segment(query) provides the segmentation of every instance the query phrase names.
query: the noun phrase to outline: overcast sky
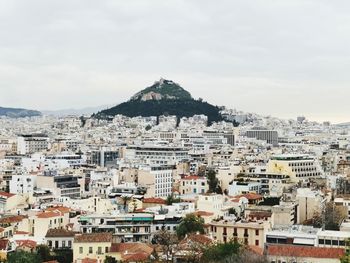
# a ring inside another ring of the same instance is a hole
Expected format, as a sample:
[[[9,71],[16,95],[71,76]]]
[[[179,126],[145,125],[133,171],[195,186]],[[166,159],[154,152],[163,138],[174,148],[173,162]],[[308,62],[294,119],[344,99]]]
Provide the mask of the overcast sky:
[[[21,107],[43,110],[85,107],[119,103],[128,99],[135,93],[162,77],[178,82],[196,98],[201,97],[214,104],[223,105],[241,110],[285,118],[293,118],[302,114],[313,120],[330,120],[334,122],[350,121],[350,1],[308,0],[213,0],[209,1],[201,0],[150,0],[146,1],[130,0],[93,1],[83,0],[1,0],[0,5],[0,106]]]

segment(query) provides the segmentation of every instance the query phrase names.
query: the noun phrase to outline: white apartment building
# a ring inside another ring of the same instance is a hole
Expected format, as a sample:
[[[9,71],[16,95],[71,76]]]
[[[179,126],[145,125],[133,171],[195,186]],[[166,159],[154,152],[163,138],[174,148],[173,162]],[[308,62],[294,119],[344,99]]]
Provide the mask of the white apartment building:
[[[173,180],[173,174],[175,170],[174,166],[150,166],[148,167],[141,167],[138,173],[138,184],[144,187],[148,190],[145,195],[146,198],[153,197],[166,197],[172,194]]]
[[[229,185],[228,189],[228,193],[230,196],[241,195],[241,194],[254,193],[260,194],[262,186],[260,182],[249,181],[249,182],[238,181],[234,181]]]
[[[180,182],[179,190],[181,195],[192,194],[203,194],[207,192],[209,188],[206,177],[194,176],[186,176],[181,179]]]
[[[29,135],[22,135],[17,137],[17,153],[20,154],[27,154],[45,151],[48,149],[49,144],[49,140],[47,136],[42,134],[33,134]]]
[[[9,185],[9,189],[10,193],[14,194],[33,193],[34,189],[36,186],[36,176],[34,175],[12,175],[11,181],[10,181]]]
[[[144,145],[140,146],[127,146],[126,151],[125,157],[129,159],[134,159],[139,160],[142,164],[161,165],[173,165],[178,163],[184,160],[188,160],[189,158],[188,153],[188,149],[181,147],[173,146]]]

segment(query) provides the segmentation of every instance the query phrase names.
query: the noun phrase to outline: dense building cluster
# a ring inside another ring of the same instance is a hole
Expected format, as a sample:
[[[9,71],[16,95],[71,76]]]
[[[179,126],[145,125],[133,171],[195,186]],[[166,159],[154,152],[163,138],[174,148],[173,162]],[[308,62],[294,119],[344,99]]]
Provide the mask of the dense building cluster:
[[[146,262],[150,259],[175,262],[197,262],[188,260],[190,245],[197,242],[203,245],[236,242],[270,262],[338,262],[345,253],[350,233],[350,142],[349,127],[308,121],[304,118],[285,120],[222,109],[222,115],[228,122],[215,122],[208,126],[208,118],[202,114],[178,119],[174,116],[146,117],[131,118],[120,115],[107,119],[71,116],[59,117],[47,116],[13,119],[6,117],[0,118],[0,255],[2,259],[17,251],[34,251],[36,247],[45,245],[52,251],[64,250],[72,253],[72,262],[103,262],[108,258],[129,262]],[[176,251],[166,251],[159,240],[159,233],[177,237]],[[180,226],[192,215],[202,223],[203,231],[198,231],[194,228],[179,231]],[[240,122],[239,126],[235,128],[231,121]]]

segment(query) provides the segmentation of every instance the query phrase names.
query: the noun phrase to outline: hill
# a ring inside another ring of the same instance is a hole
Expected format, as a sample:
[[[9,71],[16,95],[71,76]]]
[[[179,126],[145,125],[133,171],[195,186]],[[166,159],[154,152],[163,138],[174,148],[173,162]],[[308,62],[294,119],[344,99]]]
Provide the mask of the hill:
[[[220,121],[224,120],[223,119],[220,113],[220,108],[203,101],[193,99],[190,93],[184,89],[178,84],[170,80],[160,79],[162,80],[157,81],[151,86],[137,93],[128,101],[111,108],[99,112],[93,117],[101,118],[105,118],[109,116],[113,116],[120,114],[130,117],[145,116],[175,115],[180,118],[183,117],[189,117],[202,114],[208,116],[208,122],[210,123]]]
[[[42,115],[40,111],[24,109],[20,108],[8,108],[0,107],[0,116],[4,116],[13,118],[30,117],[36,116],[40,116]]]

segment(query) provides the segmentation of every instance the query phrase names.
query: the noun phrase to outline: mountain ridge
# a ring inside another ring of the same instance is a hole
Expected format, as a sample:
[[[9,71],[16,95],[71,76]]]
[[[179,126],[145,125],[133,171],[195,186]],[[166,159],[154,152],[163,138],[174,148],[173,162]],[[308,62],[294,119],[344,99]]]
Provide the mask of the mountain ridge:
[[[41,116],[42,114],[41,112],[36,110],[32,110],[21,108],[16,108],[0,107],[0,116],[4,116],[12,118],[32,117],[37,116]]]
[[[184,89],[178,84],[171,80],[161,79],[155,82],[152,86],[147,87],[134,95],[127,101],[105,110],[100,111],[92,116],[96,118],[105,118],[114,116],[119,114],[131,117],[143,116],[144,117],[166,115],[175,115],[179,118],[184,117],[190,117],[194,115],[199,115],[203,114],[207,116],[209,124],[224,120],[220,113],[220,108],[200,99],[196,100],[192,97],[190,93]]]

